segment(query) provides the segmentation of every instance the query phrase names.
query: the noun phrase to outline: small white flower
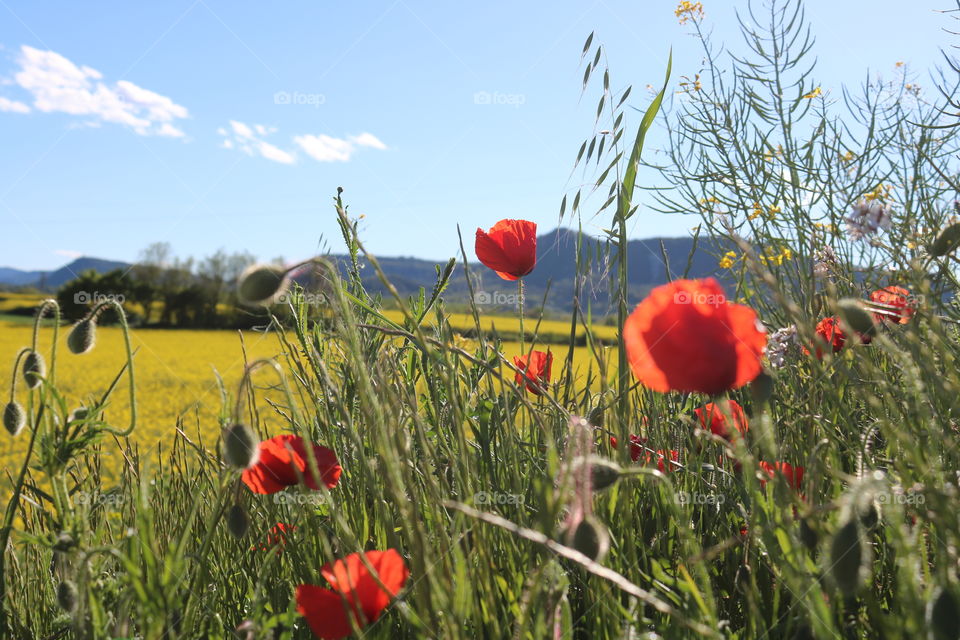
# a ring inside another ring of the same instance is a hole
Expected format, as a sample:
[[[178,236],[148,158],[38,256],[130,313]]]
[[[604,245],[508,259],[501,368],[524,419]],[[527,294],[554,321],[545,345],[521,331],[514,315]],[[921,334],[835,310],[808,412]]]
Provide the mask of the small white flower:
[[[814,257],[815,262],[813,267],[814,275],[819,278],[828,278],[835,270],[839,266],[839,262],[833,249],[827,245],[815,252]]]
[[[765,354],[771,366],[776,369],[782,368],[785,364],[787,354],[792,348],[798,344],[797,330],[795,325],[791,325],[780,329],[771,334],[765,349]]]
[[[880,202],[876,201],[869,202],[864,200],[854,205],[853,210],[846,218],[847,232],[851,240],[858,241],[875,234],[880,230],[889,228],[892,220],[890,209]]]

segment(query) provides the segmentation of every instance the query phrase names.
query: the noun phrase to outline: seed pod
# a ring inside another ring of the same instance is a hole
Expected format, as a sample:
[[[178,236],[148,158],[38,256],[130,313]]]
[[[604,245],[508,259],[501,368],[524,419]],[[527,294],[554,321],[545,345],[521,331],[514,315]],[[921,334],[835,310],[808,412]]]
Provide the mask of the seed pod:
[[[22,430],[26,423],[26,415],[24,410],[20,404],[15,401],[11,401],[4,406],[3,419],[4,426],[11,436],[17,436]]]
[[[225,461],[231,466],[238,469],[247,469],[255,465],[259,457],[259,439],[250,427],[242,423],[235,423],[223,430],[223,452]]]
[[[582,464],[590,465],[590,486],[595,491],[602,491],[616,484],[619,479],[622,472],[619,464],[598,456],[592,456],[574,462],[574,473],[579,473]]]
[[[90,409],[82,406],[75,409],[69,414],[67,419],[68,423],[73,422],[85,420],[90,414]]]
[[[603,405],[599,405],[591,410],[588,416],[588,423],[595,427],[604,427],[605,414]]]
[[[855,331],[866,336],[871,337],[876,334],[876,327],[871,314],[867,311],[859,300],[850,298],[841,299],[837,304],[837,308],[842,319]]]
[[[955,250],[960,244],[960,223],[954,223],[942,231],[930,248],[930,254],[935,257],[941,257]]]
[[[235,504],[229,510],[227,514],[227,529],[232,536],[237,539],[242,539],[246,534],[249,528],[250,522],[247,514],[241,505]]]
[[[571,546],[576,550],[596,562],[600,562],[606,554],[609,548],[609,536],[606,527],[593,518],[588,516],[579,523],[573,533]]]
[[[926,612],[926,619],[928,630],[928,639],[933,640],[960,640],[960,612],[956,599],[948,589],[939,588],[932,599],[928,604]]]
[[[835,534],[832,540],[829,559],[830,565],[829,571],[836,585],[845,596],[854,596],[859,590],[869,575],[870,563],[868,551],[864,542],[857,518],[850,518]]]
[[[78,600],[78,593],[75,584],[69,580],[65,580],[58,585],[56,595],[59,606],[67,613],[71,613],[76,609]]]
[[[268,265],[254,265],[246,270],[240,278],[238,293],[241,301],[250,304],[258,304],[267,305],[272,303],[286,290],[288,283],[285,272],[279,267]]]
[[[22,370],[24,381],[28,388],[33,389],[39,386],[46,373],[46,366],[45,361],[41,354],[35,351],[30,351],[24,359]]]
[[[72,353],[79,355],[87,353],[94,348],[96,341],[96,321],[92,318],[88,317],[77,322],[71,330],[67,338],[67,346]]]

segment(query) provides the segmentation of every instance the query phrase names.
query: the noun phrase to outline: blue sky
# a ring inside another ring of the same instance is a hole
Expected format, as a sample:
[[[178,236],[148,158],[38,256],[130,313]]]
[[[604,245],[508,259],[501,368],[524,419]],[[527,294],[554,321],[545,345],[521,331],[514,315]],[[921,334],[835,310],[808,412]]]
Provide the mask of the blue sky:
[[[133,261],[149,242],[168,241],[178,256],[202,257],[219,249],[248,250],[263,259],[309,257],[326,246],[341,249],[330,199],[340,185],[355,215],[363,214],[362,237],[373,253],[443,259],[456,254],[458,223],[470,248],[473,231],[509,216],[535,220],[543,232],[556,226],[560,197],[577,187],[570,170],[581,141],[593,133],[596,95],[580,100],[582,43],[591,30],[607,47],[614,88],[635,85],[631,104],[644,109],[650,97],[643,87],[662,82],[668,50],[675,50],[674,83],[700,69],[699,47],[674,15],[674,0],[446,3],[411,0],[376,0],[354,3],[188,0],[157,3],[0,0],[0,265],[31,269],[55,268],[80,254]],[[868,71],[892,76],[899,60],[931,86],[925,70],[941,62],[940,47],[949,45],[952,19],[934,10],[951,8],[949,0],[854,0],[842,3],[811,0],[805,5],[817,39],[818,79],[826,92],[863,79]],[[696,221],[692,216],[664,216],[645,211],[634,217],[633,237],[686,234]],[[706,23],[718,41],[737,44],[736,1],[705,1]],[[583,223],[593,233],[608,223],[606,215]],[[648,149],[662,141],[654,134]]]

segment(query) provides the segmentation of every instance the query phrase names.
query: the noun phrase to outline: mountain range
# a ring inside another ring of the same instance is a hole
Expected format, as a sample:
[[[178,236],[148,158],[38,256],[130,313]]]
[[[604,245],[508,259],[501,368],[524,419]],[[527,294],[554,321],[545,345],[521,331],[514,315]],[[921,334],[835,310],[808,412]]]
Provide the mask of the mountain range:
[[[538,260],[535,270],[524,279],[526,305],[561,311],[571,310],[578,282],[581,290],[580,305],[584,310],[588,306],[599,316],[611,311],[610,285],[616,278],[616,247],[596,238],[579,234],[571,229],[559,228],[538,236]],[[731,245],[713,238],[701,238],[697,244],[690,237],[631,240],[627,245],[631,301],[638,301],[653,287],[680,276],[699,277],[714,276],[723,282],[724,274],[717,264],[717,256],[731,249]],[[91,269],[101,273],[131,266],[125,262],[89,257],[81,257],[54,271],[26,271],[0,266],[0,287],[30,287],[45,291],[54,291],[84,271]],[[401,295],[415,295],[422,286],[429,292],[437,278],[438,262],[411,257],[378,257],[377,260],[385,274]],[[488,309],[516,306],[516,283],[505,281],[470,256],[469,272],[475,301]],[[467,302],[471,291],[459,259],[444,296],[448,302]],[[388,295],[371,266],[361,259],[361,278],[370,290]],[[348,264],[347,256],[330,255],[345,271]],[[578,246],[581,266],[577,269]]]

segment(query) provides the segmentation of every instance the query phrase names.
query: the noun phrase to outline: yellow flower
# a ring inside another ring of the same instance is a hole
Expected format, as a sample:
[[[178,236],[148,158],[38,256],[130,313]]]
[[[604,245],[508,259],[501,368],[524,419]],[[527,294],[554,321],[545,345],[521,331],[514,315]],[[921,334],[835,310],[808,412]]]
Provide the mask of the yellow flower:
[[[854,159],[854,155],[851,150],[850,152],[849,150],[843,154],[840,155],[840,157],[841,161],[846,163],[850,162]]]
[[[753,202],[753,211],[748,217],[749,220],[753,220],[762,215],[764,211],[758,202]]]
[[[733,251],[729,251],[723,256],[719,262],[719,267],[727,269],[732,268],[735,263],[737,253]]]
[[[814,90],[807,94],[802,97],[805,99],[812,99],[818,97],[822,94],[821,87],[817,86]]]
[[[771,219],[781,212],[781,208],[778,206],[772,206],[768,208],[767,216]]]
[[[675,11],[675,15],[679,20],[679,24],[684,24],[692,19],[696,20],[704,18],[704,10],[701,2],[691,2],[688,0],[682,0],[678,5]]]
[[[902,61],[898,61],[895,63],[895,67],[900,68],[904,66],[904,62]]]

